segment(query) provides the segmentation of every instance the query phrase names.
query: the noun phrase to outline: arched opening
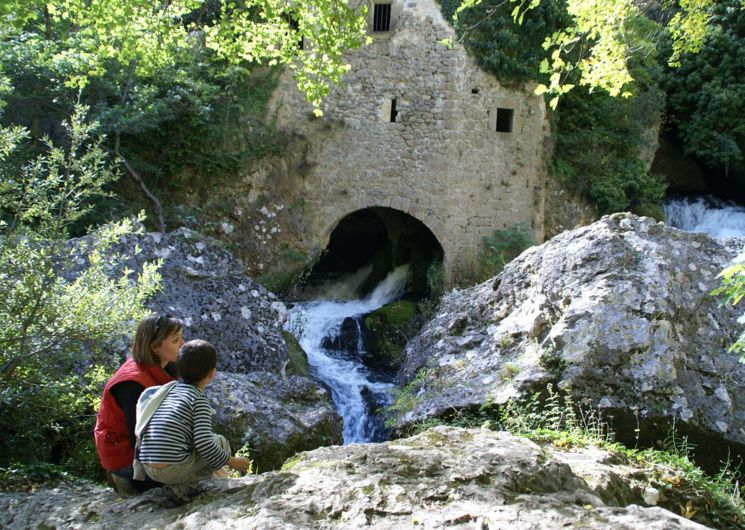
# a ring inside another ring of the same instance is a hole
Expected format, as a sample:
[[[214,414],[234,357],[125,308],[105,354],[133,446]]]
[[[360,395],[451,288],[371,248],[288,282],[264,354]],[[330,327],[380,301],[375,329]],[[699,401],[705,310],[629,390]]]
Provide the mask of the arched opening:
[[[307,277],[306,286],[311,287],[365,269],[364,278],[360,279],[356,295],[365,296],[395,268],[408,263],[412,275],[406,295],[419,299],[430,294],[433,269],[442,265],[444,255],[442,247],[431,230],[418,219],[399,210],[385,207],[369,207],[349,214],[340,220],[332,232],[327,247]]]

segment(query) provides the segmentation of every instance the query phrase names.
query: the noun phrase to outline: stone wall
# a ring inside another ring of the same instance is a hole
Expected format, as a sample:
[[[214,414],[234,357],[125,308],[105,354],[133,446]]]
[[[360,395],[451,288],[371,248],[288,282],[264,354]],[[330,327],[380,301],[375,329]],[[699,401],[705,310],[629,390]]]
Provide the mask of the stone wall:
[[[305,102],[288,73],[281,82],[270,105],[269,118],[294,137],[285,164],[267,183],[265,200],[302,205],[285,213],[294,244],[302,249],[323,248],[337,223],[352,211],[373,206],[393,207],[419,219],[434,233],[444,249],[447,270],[451,274],[465,268],[475,258],[482,238],[515,223],[526,223],[538,241],[543,239],[544,168],[543,153],[549,130],[543,99],[532,95],[532,87],[508,89],[477,67],[459,43],[449,47],[441,41],[458,39],[433,0],[393,1],[391,32],[371,33],[373,43],[347,57],[352,67],[343,84],[324,101],[323,118],[313,118],[310,105]],[[512,132],[497,132],[497,112],[501,126]],[[395,99],[395,122],[391,119]]]

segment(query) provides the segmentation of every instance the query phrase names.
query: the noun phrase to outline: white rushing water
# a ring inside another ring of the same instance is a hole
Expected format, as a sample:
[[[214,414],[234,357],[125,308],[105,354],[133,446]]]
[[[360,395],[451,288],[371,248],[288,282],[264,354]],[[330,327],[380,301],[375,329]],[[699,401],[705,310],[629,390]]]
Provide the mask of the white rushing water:
[[[738,237],[745,237],[745,208],[716,198],[707,196],[693,199],[684,198],[667,201],[663,206],[667,224],[685,231],[694,232],[703,232],[717,238]]]
[[[330,388],[335,408],[344,420],[344,443],[367,442],[374,438],[374,424],[371,420],[367,403],[364,394],[376,396],[378,401],[390,402],[388,393],[394,385],[375,374],[362,364],[359,354],[364,349],[360,339],[355,353],[328,349],[322,346],[324,339],[331,340],[338,339],[344,319],[361,316],[397,299],[404,293],[409,277],[408,264],[395,268],[365,299],[342,301],[329,299],[298,303],[290,309],[286,328],[296,336],[307,355],[312,374]],[[349,291],[345,285],[337,285],[341,292]],[[326,296],[333,297],[333,290],[326,290]]]

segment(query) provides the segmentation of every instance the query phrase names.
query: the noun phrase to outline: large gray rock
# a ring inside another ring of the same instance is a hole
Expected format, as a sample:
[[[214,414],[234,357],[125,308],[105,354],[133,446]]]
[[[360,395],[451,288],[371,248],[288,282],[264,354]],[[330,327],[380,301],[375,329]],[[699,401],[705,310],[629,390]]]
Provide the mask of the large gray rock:
[[[203,481],[200,486],[203,493],[185,506],[169,507],[161,488],[134,499],[120,501],[110,492],[97,487],[76,485],[28,494],[0,494],[0,528],[217,529],[406,529],[410,528],[521,529],[587,528],[594,529],[688,529],[707,528],[652,503],[659,503],[674,510],[690,501],[697,518],[706,517],[705,501],[680,479],[681,493],[671,489],[672,480],[647,479],[644,473],[601,450],[588,448],[566,452],[541,447],[528,440],[503,432],[438,427],[414,437],[385,443],[324,448],[298,455],[280,471],[233,480]]]
[[[276,296],[246,276],[242,266],[220,243],[184,228],[166,234],[154,233],[126,235],[115,248],[125,259],[124,264],[135,272],[140,272],[144,263],[162,259],[160,273],[163,279],[162,289],[148,305],[155,311],[169,313],[185,322],[184,336],[186,340],[199,338],[213,342],[219,353],[218,370],[241,373],[256,370],[280,372],[287,361],[287,348],[281,334],[282,324],[286,317],[286,307]]]
[[[632,439],[638,420],[643,443],[667,437],[674,418],[678,434],[689,434],[698,444],[721,439],[739,452],[745,442],[745,367],[727,349],[737,336],[737,312],[709,294],[720,283],[716,275],[732,260],[743,241],[719,242],[703,234],[684,233],[648,218],[616,213],[586,227],[561,234],[541,246],[531,248],[512,262],[494,280],[445,296],[436,315],[408,345],[400,375],[401,383],[410,383],[413,408],[397,419],[400,427],[459,408],[503,403],[513,398],[524,398],[550,384],[589,406],[602,408],[621,438]]]
[[[234,450],[248,442],[255,470],[262,471],[279,468],[286,459],[299,452],[323,446],[342,443],[342,420],[333,409],[328,392],[308,378],[297,376],[282,377],[268,372],[254,372],[246,374],[237,374],[224,372],[217,375],[206,391],[216,415],[214,419],[215,429],[228,438]]]

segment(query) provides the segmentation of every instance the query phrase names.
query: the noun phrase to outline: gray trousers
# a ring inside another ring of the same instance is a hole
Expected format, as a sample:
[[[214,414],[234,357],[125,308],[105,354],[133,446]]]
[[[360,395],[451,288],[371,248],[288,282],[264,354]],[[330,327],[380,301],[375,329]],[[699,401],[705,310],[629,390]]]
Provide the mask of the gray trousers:
[[[171,464],[163,468],[155,468],[150,465],[143,463],[147,476],[156,481],[166,485],[181,485],[194,483],[212,477],[214,470],[211,464],[193,451],[191,455],[183,462],[176,464]],[[217,434],[213,434],[216,443],[230,455],[231,451],[228,440],[224,436]]]

